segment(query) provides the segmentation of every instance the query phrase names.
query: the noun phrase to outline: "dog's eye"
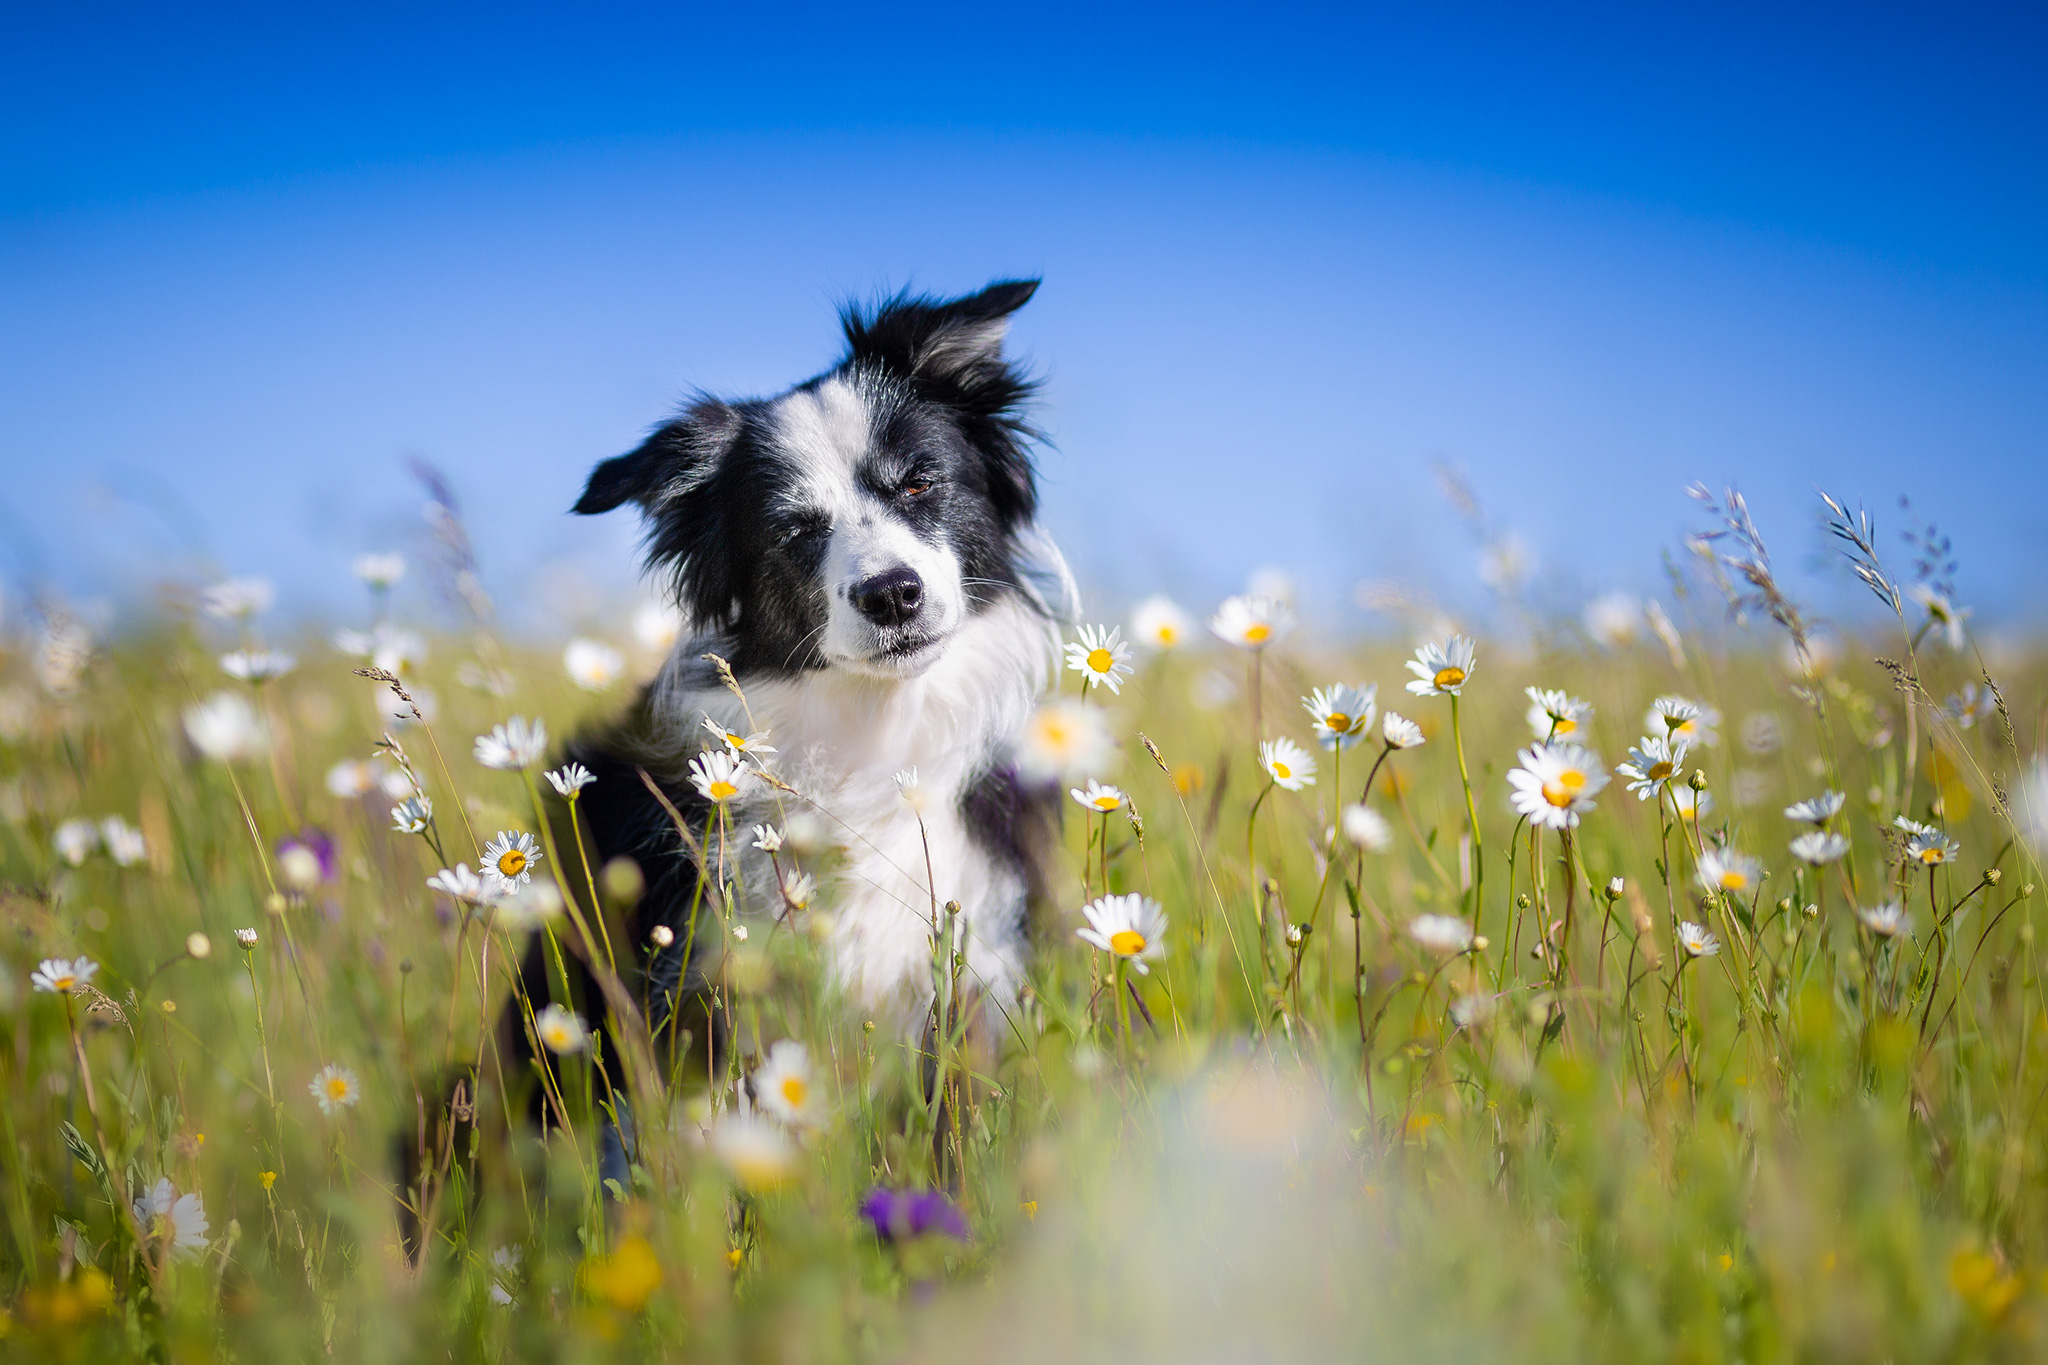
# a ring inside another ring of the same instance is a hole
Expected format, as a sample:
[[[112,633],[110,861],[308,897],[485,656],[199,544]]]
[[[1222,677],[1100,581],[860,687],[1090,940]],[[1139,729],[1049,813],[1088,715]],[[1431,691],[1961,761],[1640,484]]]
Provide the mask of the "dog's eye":
[[[918,497],[930,491],[934,485],[934,480],[926,476],[914,476],[903,483],[899,490],[902,495],[909,497]]]

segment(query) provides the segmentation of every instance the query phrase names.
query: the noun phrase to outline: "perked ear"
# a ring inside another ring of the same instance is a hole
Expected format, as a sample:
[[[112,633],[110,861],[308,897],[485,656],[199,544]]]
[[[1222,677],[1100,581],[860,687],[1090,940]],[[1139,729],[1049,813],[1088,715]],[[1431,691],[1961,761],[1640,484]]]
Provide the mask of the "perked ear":
[[[883,302],[870,313],[850,305],[841,316],[850,351],[849,359],[856,364],[866,362],[907,379],[973,391],[1003,368],[1001,351],[1010,316],[1036,293],[1039,279],[996,281],[977,293],[948,301],[902,293]]]
[[[634,451],[602,462],[593,470],[585,490],[572,511],[586,516],[610,511],[631,500],[646,511],[691,491],[709,479],[740,425],[737,412],[714,399],[695,403],[680,416],[659,427]]]

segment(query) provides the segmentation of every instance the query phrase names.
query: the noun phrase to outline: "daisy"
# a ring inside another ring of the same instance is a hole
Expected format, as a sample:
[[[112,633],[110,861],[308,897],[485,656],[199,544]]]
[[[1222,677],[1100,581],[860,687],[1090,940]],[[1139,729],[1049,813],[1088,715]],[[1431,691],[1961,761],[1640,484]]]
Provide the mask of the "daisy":
[[[1407,691],[1419,696],[1458,695],[1476,666],[1476,647],[1472,638],[1455,633],[1444,643],[1427,642],[1418,649],[1416,657],[1407,663],[1407,668],[1417,676],[1407,684]]]
[[[1631,747],[1628,761],[1618,766],[1616,772],[1629,779],[1627,790],[1637,793],[1639,801],[1661,794],[1676,774],[1688,751],[1688,745],[1682,740],[1673,741],[1664,735],[1644,736],[1639,744]]]
[[[1131,623],[1134,639],[1139,643],[1158,650],[1168,650],[1179,646],[1194,628],[1194,623],[1178,605],[1165,596],[1153,596],[1135,607]]]
[[[691,761],[688,774],[700,795],[715,804],[723,804],[739,794],[749,775],[748,770],[730,752],[707,750]]]
[[[581,689],[594,692],[603,691],[618,679],[624,667],[624,656],[616,649],[601,642],[585,638],[577,638],[570,641],[564,650],[563,665],[572,681]]]
[[[118,867],[129,867],[141,863],[147,856],[147,843],[140,830],[127,824],[120,816],[108,816],[101,823],[102,842],[110,857]]]
[[[1584,700],[1570,696],[1563,691],[1529,687],[1524,690],[1532,703],[1525,717],[1538,741],[1548,743],[1573,734],[1593,715],[1594,708]]]
[[[474,751],[476,761],[487,767],[502,770],[524,770],[538,760],[546,748],[547,736],[544,720],[536,719],[530,723],[522,717],[516,716],[494,727],[490,734],[476,737]]]
[[[1967,729],[1997,713],[1997,699],[1990,689],[1975,683],[1968,683],[1949,698],[1945,708],[1958,726]]]
[[[483,875],[493,881],[500,894],[509,894],[515,886],[523,886],[531,881],[531,866],[544,857],[539,844],[531,834],[521,831],[500,831],[495,839],[486,845],[483,856]]]
[[[1789,850],[1795,858],[1810,865],[1819,867],[1837,860],[1849,852],[1850,842],[1838,833],[1815,830],[1796,837],[1790,841]]]
[[[1106,814],[1113,812],[1122,807],[1127,798],[1118,787],[1090,780],[1085,788],[1070,788],[1070,795],[1078,803],[1092,812]]]
[[[1208,624],[1211,633],[1227,644],[1250,651],[1261,651],[1286,634],[1294,625],[1294,613],[1285,603],[1253,593],[1226,598]]]
[[[1703,790],[1696,791],[1688,785],[1673,784],[1668,789],[1676,817],[1683,823],[1693,823],[1712,811],[1715,802],[1711,792]]]
[[[801,1042],[784,1039],[773,1044],[763,1065],[753,1074],[751,1087],[757,1102],[769,1115],[794,1128],[811,1127],[822,1119],[822,1107],[812,1076],[807,1050]]]
[[[502,897],[494,876],[488,882],[471,871],[466,864],[459,864],[453,869],[443,869],[425,881],[428,887],[443,893],[458,901],[477,906],[489,905]]]
[[[352,562],[352,572],[357,579],[376,591],[388,591],[404,578],[406,563],[401,553],[364,553],[356,555]]]
[[[1925,608],[1929,625],[1937,627],[1945,637],[1951,649],[1960,651],[1964,646],[1966,638],[1965,622],[1973,613],[1971,609],[1958,607],[1945,595],[1927,583],[1919,583],[1909,589],[1907,595]]]
[[[1624,592],[1613,592],[1590,601],[1583,610],[1582,621],[1589,635],[1605,649],[1619,649],[1633,643],[1641,628],[1644,618],[1643,605],[1640,600]]]
[[[1728,850],[1710,848],[1704,851],[1698,862],[1697,873],[1701,885],[1709,891],[1741,895],[1754,889],[1761,880],[1762,866],[1756,859]]]
[[[1117,627],[1083,626],[1079,629],[1079,642],[1065,644],[1067,669],[1081,673],[1087,686],[1107,686],[1112,693],[1119,693],[1122,679],[1135,671],[1130,663],[1131,647],[1121,639],[1120,631]]]
[[[433,817],[432,799],[424,796],[414,796],[407,799],[392,808],[393,828],[395,832],[411,834],[422,834],[428,829]]]
[[[1953,861],[1961,851],[1959,843],[1938,830],[1927,829],[1913,835],[1907,844],[1907,857],[1930,868]]]
[[[261,721],[244,697],[228,692],[219,692],[207,700],[187,708],[183,714],[184,729],[194,748],[205,757],[224,762],[246,759],[263,751],[266,746],[266,736]]]
[[[558,1004],[552,1002],[537,1014],[534,1021],[535,1034],[543,1045],[556,1054],[565,1055],[581,1051],[589,1041],[589,1029],[580,1016]]]
[[[632,629],[635,639],[644,649],[665,653],[675,645],[682,625],[682,613],[672,604],[657,602],[644,602],[636,610],[632,619]]]
[[[579,763],[572,762],[562,767],[545,773],[545,777],[558,793],[564,797],[573,800],[582,789],[596,781],[595,775]]]
[[[808,908],[817,893],[817,884],[814,877],[807,873],[800,873],[783,882],[782,891],[783,898],[791,909],[801,910]]]
[[[276,651],[234,651],[220,657],[220,666],[228,675],[244,681],[260,683],[285,675],[296,667],[297,660],[292,654]]]
[[[752,832],[754,836],[752,846],[761,851],[773,854],[782,848],[784,840],[782,832],[772,825],[760,824],[754,826]]]
[[[1828,790],[1818,797],[1800,801],[1786,808],[1783,813],[1788,819],[1818,827],[1826,824],[1841,810],[1845,802],[1844,793]]]
[[[1576,828],[1583,814],[1595,808],[1593,798],[1611,779],[1597,757],[1579,745],[1532,745],[1518,754],[1519,766],[1507,772],[1513,808],[1537,826],[1555,829]]]
[[[308,1090],[317,1101],[323,1114],[331,1116],[340,1109],[357,1105],[362,1095],[357,1075],[349,1068],[329,1063],[309,1083]]]
[[[169,1178],[162,1178],[132,1204],[135,1221],[149,1240],[168,1239],[173,1248],[183,1250],[201,1249],[207,1245],[208,1222],[200,1195],[195,1192],[179,1195]]]
[[[1690,921],[1681,921],[1677,934],[1679,945],[1689,958],[1711,957],[1719,954],[1721,946],[1716,936],[1705,927]]]
[[[1459,917],[1435,914],[1425,914],[1413,918],[1407,927],[1410,935],[1425,948],[1444,953],[1463,953],[1473,945],[1473,933],[1469,924]]]
[[[1894,937],[1905,931],[1909,925],[1909,914],[1899,901],[1886,901],[1870,907],[1859,908],[1856,912],[1859,920],[1876,935],[1887,938]]]
[[[511,893],[497,904],[497,923],[509,932],[520,933],[535,930],[559,917],[566,908],[561,891],[552,880],[541,880],[509,888]]]
[[[1318,689],[1301,701],[1311,720],[1318,743],[1325,749],[1348,749],[1358,743],[1371,728],[1376,714],[1376,684],[1369,684],[1362,689],[1339,684],[1326,689]]]
[[[1369,852],[1385,852],[1392,846],[1392,828],[1388,821],[1376,811],[1361,803],[1346,807],[1341,818],[1341,827],[1344,837],[1355,846]]]
[[[1421,746],[1425,741],[1425,737],[1419,725],[1395,712],[1390,711],[1383,714],[1381,727],[1383,741],[1389,749],[1406,749]]]
[[[1717,743],[1720,714],[1716,709],[1672,695],[1656,698],[1646,715],[1645,727],[1653,733],[1661,732],[1671,739],[1682,739],[1690,746],[1710,747]]]
[[[1898,815],[1893,822],[1894,828],[1910,836],[1937,833],[1937,826],[1916,821],[1905,815]]]
[[[1075,931],[1077,936],[1095,947],[1127,961],[1141,974],[1149,974],[1148,960],[1158,957],[1163,951],[1163,937],[1168,921],[1159,903],[1137,894],[1103,896],[1083,907],[1082,912],[1089,925]]]
[[[245,951],[253,950],[259,942],[257,931],[253,928],[241,928],[233,931],[233,935],[238,946]]]
[[[792,1175],[796,1164],[797,1149],[786,1131],[781,1126],[752,1114],[726,1111],[714,1118],[709,1133],[709,1145],[741,1186],[750,1192],[762,1193],[780,1186]]]
[[[766,743],[769,736],[768,732],[743,733],[720,724],[707,714],[703,720],[704,728],[719,739],[734,756],[756,756],[775,753],[776,749]]]
[[[244,618],[260,614],[269,608],[275,597],[274,587],[266,580],[261,578],[228,579],[209,587],[202,593],[201,610],[211,618],[227,620]]]
[[[1297,791],[1314,784],[1317,764],[1314,757],[1291,740],[1283,738],[1264,742],[1260,745],[1260,763],[1274,783],[1289,791]]]
[[[1040,706],[1030,718],[1019,741],[1017,755],[1020,771],[1027,781],[1045,783],[1060,779],[1078,781],[1109,766],[1114,754],[1114,744],[1101,708],[1086,705],[1075,699],[1057,699]]]
[[[58,958],[44,959],[30,976],[33,990],[51,993],[70,994],[88,983],[98,969],[97,964],[88,958],[82,956],[74,960]]]
[[[52,843],[57,853],[65,862],[74,867],[81,866],[98,846],[100,837],[99,828],[91,820],[78,818],[65,821],[53,832]]]
[[[326,788],[332,795],[342,799],[359,799],[378,787],[379,777],[376,767],[364,760],[346,759],[338,763],[327,772],[325,779]]]

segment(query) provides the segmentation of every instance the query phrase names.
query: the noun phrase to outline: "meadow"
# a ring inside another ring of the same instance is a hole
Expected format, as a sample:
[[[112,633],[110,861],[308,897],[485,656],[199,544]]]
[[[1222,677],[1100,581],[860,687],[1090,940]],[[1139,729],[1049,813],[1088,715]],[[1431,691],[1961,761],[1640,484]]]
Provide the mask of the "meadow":
[[[457,554],[449,619],[430,630],[393,618],[402,560],[366,555],[362,618],[337,636],[272,625],[260,582],[187,583],[144,628],[101,639],[54,605],[7,640],[0,694],[0,888],[9,932],[0,977],[0,1358],[31,1360],[1191,1359],[1874,1360],[2037,1358],[2048,1345],[2048,1038],[2035,919],[2046,790],[2036,765],[2048,680],[2038,648],[1980,649],[1931,532],[1905,548],[1838,508],[1836,546],[1869,614],[1830,626],[1787,597],[1739,500],[1704,501],[1701,540],[1675,549],[1662,606],[1610,595],[1569,616],[1501,611],[1502,629],[1472,636],[1418,608],[1388,645],[1325,636],[1265,597],[1088,624],[1019,755],[1066,811],[1025,989],[997,1010],[964,979],[943,887],[931,887],[934,1006],[924,1020],[878,1019],[835,990],[822,944],[834,905],[830,826],[759,752],[725,754],[748,798],[677,840],[774,844],[783,912],[736,917],[711,855],[698,932],[734,1043],[712,1074],[702,1035],[594,1046],[585,1026],[604,1001],[521,997],[514,965],[534,934],[627,991],[618,931],[638,870],[590,866],[558,791],[575,785],[529,724],[557,740],[618,708],[666,647],[662,618],[545,649],[505,635]],[[520,1070],[489,1026],[509,1006],[555,1066]],[[632,1093],[629,1162],[605,1152],[621,1094]],[[549,1131],[512,1121],[539,1091]],[[433,1177],[408,1186],[400,1147]]]

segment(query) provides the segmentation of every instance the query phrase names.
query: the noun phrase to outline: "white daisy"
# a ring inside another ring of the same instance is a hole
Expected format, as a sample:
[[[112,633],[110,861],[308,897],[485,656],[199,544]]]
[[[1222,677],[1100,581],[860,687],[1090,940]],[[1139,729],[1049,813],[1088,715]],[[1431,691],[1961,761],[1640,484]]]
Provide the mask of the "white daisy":
[[[534,1023],[535,1034],[543,1045],[558,1055],[566,1055],[582,1051],[590,1039],[589,1029],[580,1016],[556,1003],[550,1003],[535,1016]]]
[[[1532,703],[1525,717],[1536,739],[1544,743],[1562,740],[1578,731],[1593,714],[1594,710],[1590,703],[1559,690],[1538,689],[1532,686],[1524,690]]]
[[[342,799],[359,799],[377,787],[379,779],[377,770],[370,762],[356,759],[345,759],[330,768],[325,776],[325,786],[332,795]]]
[[[404,578],[407,561],[397,552],[381,553],[369,552],[356,555],[352,562],[352,572],[356,578],[374,590],[388,591]]]
[[[275,590],[267,579],[249,578],[224,580],[204,590],[201,600],[201,610],[211,618],[228,620],[250,617],[266,611],[275,599]]]
[[[1713,957],[1719,954],[1721,946],[1716,936],[1705,927],[1690,921],[1681,921],[1678,930],[1679,945],[1689,958]]]
[[[1115,786],[1090,780],[1084,788],[1070,788],[1070,796],[1083,807],[1095,813],[1107,814],[1121,808],[1127,799],[1125,794]]]
[[[1263,650],[1285,635],[1294,625],[1294,613],[1284,603],[1264,596],[1245,594],[1225,599],[1208,623],[1211,633],[1226,643],[1239,648],[1255,651]]]
[[[783,846],[784,838],[782,832],[772,825],[760,824],[754,826],[752,832],[754,836],[752,847],[771,854],[780,850]]]
[[[331,1116],[339,1110],[357,1104],[362,1096],[358,1077],[351,1069],[335,1064],[328,1064],[309,1083],[308,1090],[317,1101],[323,1114]]]
[[[259,940],[257,932],[254,928],[239,928],[232,932],[238,946],[245,951],[253,950],[257,945]]]
[[[1791,820],[1816,826],[1823,826],[1841,810],[1845,802],[1845,795],[1839,791],[1827,790],[1819,797],[1803,800],[1785,808],[1784,815]]]
[[[1341,817],[1341,827],[1344,837],[1355,846],[1369,852],[1385,852],[1392,846],[1392,827],[1384,817],[1363,803],[1346,806]]]
[[[1696,867],[1699,883],[1710,892],[1721,892],[1742,896],[1754,891],[1760,882],[1763,869],[1757,859],[1730,850],[1708,848],[1702,854]]]
[[[464,903],[479,906],[489,905],[502,897],[495,878],[486,880],[470,870],[466,864],[459,864],[453,869],[443,869],[426,880],[426,885]]]
[[[179,1195],[169,1178],[160,1178],[156,1184],[135,1200],[132,1206],[135,1218],[145,1237],[153,1241],[167,1239],[176,1250],[203,1249],[207,1243],[208,1222],[200,1195],[195,1192]]]
[[[1960,844],[1940,831],[1927,829],[1913,835],[1906,846],[1908,858],[1930,868],[1953,861],[1960,854]]]
[[[1518,755],[1519,765],[1507,773],[1513,808],[1537,826],[1555,829],[1576,828],[1583,814],[1595,808],[1593,798],[1610,780],[1598,757],[1579,745],[1531,745]]]
[[[490,734],[476,737],[473,757],[485,767],[502,770],[524,770],[538,760],[546,749],[547,735],[544,720],[537,719],[529,723],[525,718],[516,716],[494,727]]]
[[[101,836],[103,844],[113,862],[119,867],[132,867],[144,861],[148,852],[147,843],[141,830],[129,825],[120,816],[108,816],[101,823]]]
[[[768,732],[742,733],[721,724],[707,714],[703,719],[704,728],[719,739],[734,756],[758,756],[778,752],[774,747],[766,743],[769,736]]]
[[[296,666],[297,660],[292,654],[276,651],[255,651],[239,650],[222,655],[219,662],[222,670],[231,676],[244,681],[259,683],[271,680],[291,672]]]
[[[82,956],[75,959],[52,958],[43,960],[30,976],[33,990],[50,993],[70,994],[89,982],[98,969],[97,964],[88,958]]]
[[[521,831],[499,831],[495,839],[486,844],[483,855],[482,875],[496,884],[496,889],[501,895],[510,894],[514,887],[527,884],[531,879],[531,866],[544,857],[540,845],[531,834]]]
[[[98,846],[100,838],[99,827],[89,819],[75,818],[62,822],[52,834],[52,843],[57,853],[65,862],[74,867],[81,866]]]
[[[407,799],[392,808],[393,828],[395,832],[411,834],[424,834],[431,824],[433,813],[432,799],[424,796],[415,796]]]
[[[1907,595],[1925,609],[1929,624],[1937,628],[1954,651],[1963,649],[1966,639],[1965,621],[1974,614],[1971,609],[1959,607],[1930,584],[1920,583],[1908,589]]]
[[[1997,714],[1997,697],[1989,688],[1973,682],[1966,684],[1946,702],[1945,709],[1959,727],[1967,730]]]
[[[1714,799],[1710,791],[1696,791],[1688,785],[1672,784],[1668,789],[1676,817],[1683,823],[1695,823],[1714,809]]]
[[[267,746],[267,734],[256,712],[241,695],[223,691],[186,709],[183,714],[184,729],[195,749],[205,757],[224,762],[246,759],[262,752]]]
[[[1158,650],[1174,649],[1183,643],[1194,628],[1193,620],[1174,602],[1163,596],[1154,596],[1140,603],[1134,610],[1131,624],[1136,642]]]
[[[783,898],[790,908],[800,910],[808,908],[816,895],[817,885],[815,878],[810,873],[800,873],[784,881],[782,888]]]
[[[751,1077],[751,1087],[758,1103],[769,1115],[794,1128],[811,1127],[823,1118],[821,1097],[813,1081],[807,1050],[801,1042],[784,1039],[773,1044],[764,1063]]]
[[[1035,710],[1018,742],[1017,757],[1021,776],[1036,785],[1058,780],[1079,781],[1108,767],[1114,755],[1114,742],[1101,709],[1070,698],[1051,700]]]
[[[563,665],[572,681],[581,689],[594,692],[605,690],[617,680],[624,668],[624,656],[616,649],[604,643],[586,638],[577,638],[570,641],[564,650]]]
[[[546,772],[545,777],[558,793],[564,797],[573,799],[583,788],[595,782],[596,778],[589,770],[579,763],[571,762],[558,769]]]
[[[1470,637],[1456,633],[1443,643],[1427,642],[1418,649],[1416,657],[1407,663],[1407,668],[1417,676],[1407,684],[1407,691],[1419,696],[1451,695],[1458,696],[1476,665],[1476,645]]]
[[[691,761],[688,771],[693,784],[703,797],[715,804],[723,804],[738,795],[752,774],[730,751],[707,750]]]
[[[786,1182],[795,1170],[798,1152],[784,1127],[753,1114],[729,1111],[715,1116],[708,1134],[709,1147],[726,1166],[739,1185],[751,1192],[764,1193]]]
[[[1799,835],[1790,841],[1789,849],[1793,856],[1803,862],[1816,867],[1836,861],[1850,851],[1849,841],[1840,834],[1818,830]]]
[[[1120,631],[1117,627],[1083,626],[1079,628],[1079,641],[1065,644],[1067,669],[1081,673],[1087,686],[1107,686],[1113,694],[1120,692],[1121,680],[1135,671],[1130,663],[1131,647],[1121,639]]]
[[[1463,953],[1472,946],[1474,936],[1470,925],[1460,917],[1436,914],[1425,914],[1412,918],[1407,927],[1409,933],[1419,944],[1434,951],[1449,953]]]
[[[1909,914],[1899,901],[1886,901],[1872,906],[1860,908],[1856,912],[1860,921],[1877,936],[1889,938],[1899,935],[1909,927]]]
[[[1390,711],[1383,714],[1381,727],[1383,743],[1391,749],[1406,749],[1421,746],[1426,740],[1420,725],[1394,712]]]
[[[1097,948],[1127,960],[1141,974],[1149,974],[1147,962],[1163,953],[1163,935],[1167,926],[1167,918],[1160,904],[1140,894],[1105,895],[1083,907],[1082,912],[1089,925],[1076,931],[1077,936]]]
[[[1939,831],[1936,826],[1920,822],[1902,814],[1895,817],[1893,824],[1895,828],[1911,836],[1935,833]]]
[[[1358,743],[1370,729],[1376,716],[1376,684],[1368,684],[1363,689],[1339,684],[1326,689],[1317,689],[1308,697],[1302,698],[1302,705],[1310,716],[1317,740],[1324,749],[1348,749]]]
[[[1640,802],[1660,794],[1676,775],[1688,752],[1688,745],[1682,740],[1672,741],[1666,735],[1644,736],[1639,744],[1631,747],[1628,761],[1617,766],[1617,772],[1628,779],[1627,790],[1635,792]]]
[[[1661,733],[1674,740],[1682,739],[1691,747],[1711,747],[1717,743],[1720,714],[1716,709],[1675,696],[1667,695],[1656,699],[1646,715],[1645,726],[1650,733]]]
[[[635,611],[632,620],[632,629],[635,639],[644,649],[665,653],[675,645],[682,626],[682,615],[679,609],[667,602],[643,602]]]
[[[1260,749],[1260,763],[1274,783],[1289,791],[1297,791],[1314,784],[1317,766],[1314,756],[1289,739],[1282,738],[1261,743]]]

